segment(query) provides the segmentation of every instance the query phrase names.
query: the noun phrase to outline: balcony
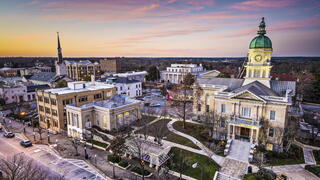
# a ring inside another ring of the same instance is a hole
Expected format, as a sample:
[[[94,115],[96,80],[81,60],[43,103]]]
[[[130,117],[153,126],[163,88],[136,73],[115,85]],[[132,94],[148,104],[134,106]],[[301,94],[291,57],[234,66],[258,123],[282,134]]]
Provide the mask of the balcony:
[[[237,116],[231,116],[229,120],[227,121],[230,123],[242,125],[247,126],[251,126],[260,127],[262,126],[259,120],[254,119],[250,119]]]

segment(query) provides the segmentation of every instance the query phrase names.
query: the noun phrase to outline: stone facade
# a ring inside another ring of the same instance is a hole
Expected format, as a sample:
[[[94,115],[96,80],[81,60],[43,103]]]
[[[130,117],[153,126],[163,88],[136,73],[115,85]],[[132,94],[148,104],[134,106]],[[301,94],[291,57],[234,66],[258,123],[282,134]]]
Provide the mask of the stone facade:
[[[68,87],[64,88],[50,89],[37,91],[37,100],[39,119],[40,126],[55,132],[59,132],[67,129],[67,118],[65,108],[66,104],[73,104],[76,106],[81,106],[85,104],[91,103],[94,101],[99,101],[108,99],[112,97],[116,93],[114,87],[110,85],[96,85],[95,83],[79,82],[69,82]]]

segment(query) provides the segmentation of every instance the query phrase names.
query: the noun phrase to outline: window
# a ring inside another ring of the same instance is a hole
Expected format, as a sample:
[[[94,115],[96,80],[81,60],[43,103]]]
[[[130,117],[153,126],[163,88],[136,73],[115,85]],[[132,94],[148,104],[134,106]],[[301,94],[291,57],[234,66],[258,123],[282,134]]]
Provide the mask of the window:
[[[201,109],[201,104],[198,104],[198,110],[200,113]]]
[[[43,112],[44,110],[43,106],[39,106],[39,111]]]
[[[251,108],[246,107],[242,107],[241,116],[246,118],[250,118],[251,114]]]
[[[255,78],[260,77],[260,70],[254,70],[254,76]]]
[[[42,96],[38,96],[38,101],[42,101],[41,102],[43,101],[43,97]]]
[[[221,113],[225,113],[226,111],[226,109],[225,104],[221,104]]]
[[[269,137],[274,137],[274,128],[270,127],[269,130]]]
[[[49,114],[50,114],[50,109],[46,107],[45,108],[45,112]]]
[[[210,106],[208,105],[206,105],[206,112],[209,112],[210,110]]]
[[[52,109],[54,110],[52,110],[52,115],[55,116],[57,116],[57,110]]]
[[[97,99],[102,98],[102,94],[100,93],[94,95],[94,99]]]
[[[72,99],[65,99],[67,100],[63,100],[63,105],[71,104],[72,103]]]
[[[49,103],[49,98],[47,97],[45,97],[44,100],[45,103]]]
[[[221,127],[223,127],[224,129],[225,125],[225,119],[223,118],[221,118]]]
[[[52,105],[56,105],[57,103],[55,99],[50,99]]]
[[[276,112],[272,110],[271,112],[270,110],[270,120],[276,120],[275,117]]]
[[[79,102],[83,102],[87,101],[87,96],[83,96],[79,98]]]

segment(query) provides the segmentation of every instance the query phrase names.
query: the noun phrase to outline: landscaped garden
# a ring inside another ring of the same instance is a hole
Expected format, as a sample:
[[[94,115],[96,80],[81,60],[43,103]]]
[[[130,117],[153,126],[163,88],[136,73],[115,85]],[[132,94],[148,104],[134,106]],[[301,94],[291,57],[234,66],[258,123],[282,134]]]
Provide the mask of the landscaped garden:
[[[195,153],[185,150],[178,148],[174,147],[170,150],[169,154],[172,158],[171,159],[168,163],[169,168],[174,171],[181,173],[196,179],[201,179],[201,169],[203,169],[203,179],[206,180],[212,180],[214,175],[216,171],[218,171],[220,167],[215,161],[210,158],[206,156]],[[196,167],[192,167],[196,162],[197,166]]]
[[[313,154],[317,164],[320,165],[320,150],[313,150]]]
[[[265,160],[264,163],[265,165],[270,166],[286,165],[295,164],[303,164],[304,162],[304,157],[302,148],[296,145],[292,144],[289,149],[288,152],[282,152],[268,151],[261,147],[260,149],[258,146],[257,151],[257,152],[255,155],[255,159],[259,156],[258,153],[264,153]]]
[[[144,128],[147,128],[145,129],[143,128],[136,132],[136,133],[141,134],[147,133],[149,136],[154,136],[154,132],[152,131],[157,131],[161,129],[163,137],[163,139],[169,141],[179,144],[187,146],[192,148],[199,149],[201,149],[190,140],[184,137],[178,135],[170,131],[169,130],[167,127],[168,122],[172,121],[169,119],[162,119],[158,121]]]
[[[224,156],[224,151],[226,143],[226,141],[218,140],[211,138],[210,138],[207,127],[206,127],[203,125],[194,123],[186,122],[186,126],[187,127],[183,128],[183,123],[182,121],[178,121],[173,124],[173,128],[181,132],[189,135],[192,136],[198,140],[212,150],[217,154],[221,156]]]
[[[264,168],[260,168],[257,173],[253,173],[245,174],[242,179],[245,180],[272,180],[276,179],[277,175],[272,171]],[[282,178],[285,179],[285,177]]]
[[[305,168],[306,170],[314,174],[319,177],[320,177],[320,166],[310,165],[306,165]]]

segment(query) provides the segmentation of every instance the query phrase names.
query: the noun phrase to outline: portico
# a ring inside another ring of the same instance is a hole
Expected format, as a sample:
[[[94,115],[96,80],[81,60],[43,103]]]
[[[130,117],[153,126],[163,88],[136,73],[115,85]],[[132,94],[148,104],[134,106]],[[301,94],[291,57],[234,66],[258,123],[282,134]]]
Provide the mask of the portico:
[[[239,124],[235,124],[229,123],[228,126],[228,133],[227,135],[228,139],[239,139],[237,140],[247,141],[251,143],[257,143],[258,141],[259,127],[250,126],[250,125]]]

